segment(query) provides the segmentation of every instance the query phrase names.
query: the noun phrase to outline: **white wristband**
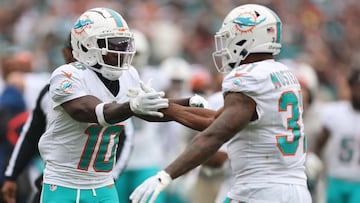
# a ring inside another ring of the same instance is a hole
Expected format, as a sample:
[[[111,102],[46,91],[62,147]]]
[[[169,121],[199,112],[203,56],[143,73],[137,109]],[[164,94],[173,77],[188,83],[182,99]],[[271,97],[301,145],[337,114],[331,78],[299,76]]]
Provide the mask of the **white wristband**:
[[[98,104],[95,108],[95,111],[97,119],[99,124],[103,126],[111,126],[112,124],[107,123],[105,119],[103,109],[104,111],[104,105],[107,103],[102,103]]]
[[[158,179],[161,183],[163,186],[163,188],[162,189],[166,187],[172,182],[172,178],[171,177],[168,173],[163,170],[157,173]]]

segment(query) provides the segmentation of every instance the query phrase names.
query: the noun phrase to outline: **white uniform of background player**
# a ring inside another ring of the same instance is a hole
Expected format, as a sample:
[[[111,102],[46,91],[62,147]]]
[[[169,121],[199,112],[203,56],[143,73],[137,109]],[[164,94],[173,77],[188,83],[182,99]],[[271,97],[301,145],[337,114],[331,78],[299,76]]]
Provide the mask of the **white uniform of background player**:
[[[352,182],[360,182],[360,169],[358,160],[360,160],[360,148],[355,145],[359,143],[360,137],[360,126],[358,125],[360,122],[360,113],[354,110],[350,101],[340,101],[327,104],[326,103],[321,112],[321,120],[323,124],[331,133],[328,145],[332,147],[327,151],[333,155],[329,156],[326,156],[326,161],[327,165],[326,167],[327,175],[335,178]]]

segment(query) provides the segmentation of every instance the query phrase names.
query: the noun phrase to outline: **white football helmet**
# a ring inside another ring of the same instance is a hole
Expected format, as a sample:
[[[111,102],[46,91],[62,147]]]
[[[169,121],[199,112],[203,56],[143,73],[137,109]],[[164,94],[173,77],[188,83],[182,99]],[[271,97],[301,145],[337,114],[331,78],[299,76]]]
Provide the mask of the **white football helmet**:
[[[173,57],[169,57],[163,60],[160,64],[160,68],[162,72],[164,72],[167,77],[171,80],[175,80],[187,82],[190,79],[191,75],[191,68],[189,62],[184,59],[180,57],[174,56]]]
[[[132,64],[138,69],[140,69],[148,64],[150,56],[150,43],[146,35],[140,31],[138,30],[134,30],[133,28],[132,32],[134,36],[135,43],[136,53],[134,56]]]
[[[106,78],[110,80],[117,80],[121,75],[123,70],[128,69],[135,53],[135,49],[133,35],[130,31],[126,22],[120,14],[115,11],[108,8],[93,8],[83,13],[78,19],[71,30],[71,43],[73,50],[73,55],[77,60],[86,64],[93,70],[102,74]]]
[[[279,53],[281,48],[280,39],[282,24],[278,16],[270,9],[264,6],[253,4],[247,4],[235,8],[226,16],[220,29],[215,36],[215,42],[216,50],[213,54],[213,58],[215,65],[219,72],[225,73],[230,71],[235,67],[251,53],[271,53],[275,55]]]

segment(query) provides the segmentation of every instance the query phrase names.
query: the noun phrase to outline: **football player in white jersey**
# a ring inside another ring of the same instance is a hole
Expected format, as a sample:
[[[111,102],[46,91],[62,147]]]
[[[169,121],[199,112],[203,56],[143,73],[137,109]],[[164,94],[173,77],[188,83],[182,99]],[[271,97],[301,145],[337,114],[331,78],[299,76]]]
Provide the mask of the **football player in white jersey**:
[[[135,114],[130,110],[136,108],[136,113],[161,117],[162,113],[156,111],[168,106],[168,100],[163,98],[163,92],[154,92],[141,94],[130,102],[126,95],[130,87],[140,87],[138,72],[130,65],[135,51],[133,37],[125,21],[119,13],[107,8],[94,8],[85,12],[78,18],[71,31],[71,43],[73,50],[73,57],[79,61],[60,66],[51,75],[49,92],[51,100],[51,107],[48,112],[47,129],[40,139],[39,144],[39,151],[45,163],[43,186],[41,198],[41,202],[58,202],[67,203],[80,202],[84,203],[89,202],[113,203],[119,201],[112,174],[115,163],[115,154],[121,133],[131,134],[132,126],[129,118]]]
[[[323,154],[326,162],[326,203],[335,203],[339,202],[344,203],[351,203],[360,202],[360,147],[359,149],[360,140],[360,70],[354,70],[350,76],[348,81],[351,92],[351,101],[345,100],[333,102],[325,105],[321,111],[322,132],[314,144],[315,148],[315,153],[320,156],[320,154],[324,148],[325,144],[327,144],[329,149],[325,151],[330,153],[328,154]]]
[[[306,140],[303,132],[301,88],[298,81],[291,71],[284,65],[274,60],[273,55],[280,53],[281,20],[271,9],[260,5],[246,4],[233,9],[226,17],[220,29],[215,36],[216,50],[213,55],[215,65],[220,72],[226,73],[222,86],[224,98],[224,107],[216,112],[210,110],[185,107],[170,103],[168,108],[161,110],[166,116],[187,126],[201,131],[192,141],[177,159],[156,175],[146,180],[129,196],[133,203],[153,202],[157,195],[170,184],[172,180],[188,172],[207,160],[226,142],[228,141],[227,150],[232,170],[236,180],[223,203],[235,202],[258,203],[287,203],[291,202],[302,203],[311,203],[311,197],[307,188],[304,164],[306,156]]]

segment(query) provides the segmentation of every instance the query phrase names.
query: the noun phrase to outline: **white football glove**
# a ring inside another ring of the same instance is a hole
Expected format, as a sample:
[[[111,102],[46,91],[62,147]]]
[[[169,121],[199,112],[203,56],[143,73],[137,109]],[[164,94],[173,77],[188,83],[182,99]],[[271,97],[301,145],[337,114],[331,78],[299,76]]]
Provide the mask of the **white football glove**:
[[[192,107],[207,108],[208,108],[208,104],[207,100],[203,97],[199,95],[196,94],[190,98],[189,102],[189,106]]]
[[[127,95],[130,99],[129,100],[131,110],[136,114],[145,115],[155,116],[160,118],[164,116],[163,113],[157,111],[160,109],[169,107],[168,106],[168,99],[164,98],[161,98],[166,94],[163,92],[158,92],[154,90],[151,86],[151,81],[148,82],[148,84],[144,84],[141,80],[140,83],[141,88],[130,88],[127,93]]]
[[[156,90],[152,88],[152,79],[149,79],[147,83],[145,85],[143,81],[140,81],[140,85],[142,90],[147,93],[154,92],[156,92]]]
[[[169,174],[164,171],[159,171],[156,175],[151,177],[147,179],[140,185],[134,190],[130,196],[130,200],[134,203],[148,203],[153,203],[162,190],[163,190],[171,183],[172,179]],[[149,201],[147,200],[150,199]]]
[[[309,152],[307,155],[305,163],[305,171],[308,177],[308,179],[313,180],[318,178],[320,174],[323,169],[324,165],[322,161],[315,153]]]

